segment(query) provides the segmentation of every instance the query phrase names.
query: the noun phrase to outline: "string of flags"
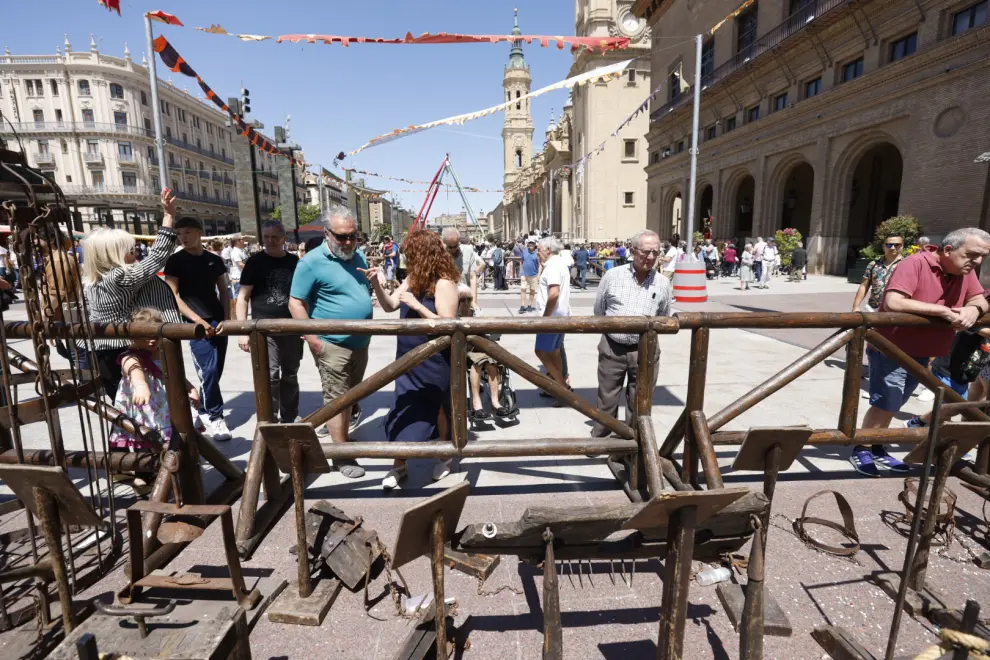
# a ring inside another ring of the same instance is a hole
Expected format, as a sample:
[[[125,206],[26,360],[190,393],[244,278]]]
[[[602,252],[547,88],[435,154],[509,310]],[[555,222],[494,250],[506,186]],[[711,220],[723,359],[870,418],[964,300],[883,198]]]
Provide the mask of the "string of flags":
[[[373,138],[363,145],[345,154],[351,156],[370,148],[442,125],[458,125],[505,110],[514,104],[560,89],[569,89],[579,85],[597,82],[608,82],[622,76],[624,71],[634,60],[630,59],[593,70],[549,85],[512,100],[478,111],[451,117],[418,125],[410,125]]]
[[[380,178],[388,180],[412,184],[422,184],[429,185],[431,182],[424,180],[414,180],[401,177],[397,177],[353,168],[341,168],[346,172],[359,175]],[[500,189],[482,189],[470,186],[462,186],[462,189],[467,192],[505,192]],[[399,192],[426,192],[426,190],[403,190]],[[441,184],[444,186],[453,189],[455,186],[448,184]]]
[[[225,103],[203,80],[171,45],[164,36],[159,36],[154,41],[153,46],[164,64],[171,71],[195,78],[206,97],[232,118],[241,135],[248,138],[251,145],[271,154],[287,158],[292,165],[296,165],[296,160],[289,154],[282,151],[248,124]]]

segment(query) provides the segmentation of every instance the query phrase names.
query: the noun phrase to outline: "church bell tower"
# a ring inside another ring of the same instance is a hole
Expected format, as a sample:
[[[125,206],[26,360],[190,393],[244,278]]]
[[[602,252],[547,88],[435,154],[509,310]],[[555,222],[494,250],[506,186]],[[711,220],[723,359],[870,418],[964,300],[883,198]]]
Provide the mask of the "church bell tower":
[[[503,79],[503,86],[505,93],[505,101],[510,104],[506,109],[502,133],[504,149],[504,186],[507,190],[517,177],[519,170],[528,165],[532,156],[532,140],[534,129],[531,114],[530,103],[528,99],[517,100],[529,93],[531,88],[531,74],[524,58],[521,38],[513,41],[510,53],[509,61],[505,68]],[[516,9],[512,34],[519,37],[522,33],[518,23],[518,10]]]

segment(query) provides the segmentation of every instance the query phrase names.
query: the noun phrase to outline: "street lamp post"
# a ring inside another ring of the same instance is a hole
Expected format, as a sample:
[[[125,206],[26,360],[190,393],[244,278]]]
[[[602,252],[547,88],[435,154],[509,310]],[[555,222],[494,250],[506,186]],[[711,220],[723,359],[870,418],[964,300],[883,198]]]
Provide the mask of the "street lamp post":
[[[159,99],[156,65],[156,53],[154,47],[154,38],[151,20],[146,14],[145,21],[147,44],[149,60],[148,71],[153,109],[153,115],[156,149],[159,162],[159,180],[160,188],[167,188],[168,173],[165,155],[165,143],[161,112],[161,103]]]

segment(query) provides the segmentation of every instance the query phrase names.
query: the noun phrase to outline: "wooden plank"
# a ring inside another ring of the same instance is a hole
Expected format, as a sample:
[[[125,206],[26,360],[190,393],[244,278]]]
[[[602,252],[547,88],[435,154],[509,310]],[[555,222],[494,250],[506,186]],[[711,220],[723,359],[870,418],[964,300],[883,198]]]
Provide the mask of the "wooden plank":
[[[825,626],[813,630],[811,635],[834,660],[878,660],[875,656],[858,643],[853,636],[844,629],[836,626]]]
[[[745,598],[745,591],[743,586],[735,583],[724,582],[716,586],[716,592],[723,606],[734,629],[738,631],[740,626]],[[765,595],[764,606],[764,634],[772,636],[789,637],[793,635],[793,628],[786,614],[768,590]]]
[[[486,555],[474,553],[461,552],[447,547],[444,557],[445,562],[449,568],[468,574],[482,581],[487,579],[500,563],[500,555]]]
[[[673,491],[666,491],[657,495],[639,511],[623,524],[623,529],[654,529],[667,525],[670,517],[678,510],[685,507],[694,507],[697,522],[702,522],[730,504],[746,495],[750,490],[745,487],[738,487],[704,491],[687,492]]]
[[[268,609],[268,619],[274,623],[314,626],[320,626],[339,593],[342,587],[341,581],[336,579],[324,579],[317,582],[308,596],[304,597],[299,594],[298,584],[290,584],[271,605]]]
[[[543,552],[542,532],[549,526],[558,544],[558,554],[570,545],[599,543],[622,528],[623,523],[643,509],[644,505],[627,503],[568,508],[538,507],[527,508],[519,520],[503,522],[485,522],[469,524],[461,531],[457,549],[471,551],[480,547],[506,549],[525,546],[539,548],[539,555]],[[750,515],[762,515],[769,505],[763,493],[751,491],[699,525],[699,535],[704,536],[743,536],[752,532]],[[660,541],[666,538],[665,529],[642,529],[643,541]],[[486,534],[485,525],[493,525],[494,535],[489,538]]]
[[[392,555],[392,569],[399,568],[409,562],[431,551],[431,526],[435,514],[439,511],[444,513],[445,542],[449,542],[454,533],[470,488],[469,482],[464,481],[407,509],[403,515]]]
[[[752,471],[763,471],[766,465],[765,460],[766,455],[775,444],[781,447],[781,453],[777,467],[780,472],[789,469],[811,437],[812,431],[809,427],[801,427],[753,427],[749,429],[732,465],[733,471],[741,470]]]
[[[466,446],[468,438],[467,415],[467,398],[469,394],[467,387],[466,338],[464,332],[457,332],[451,337],[450,358],[451,415],[450,426],[451,439],[455,447],[459,450]]]
[[[543,535],[546,546],[545,555],[543,563],[543,599],[544,621],[543,660],[563,660],[562,631],[558,578],[556,570],[556,562],[554,554],[553,536],[548,528]]]
[[[66,525],[89,527],[106,528],[106,524],[96,514],[62,468],[30,465],[0,465],[0,478],[14,493],[32,514],[39,516],[33,493],[34,488],[42,488],[57,501],[61,522]]]

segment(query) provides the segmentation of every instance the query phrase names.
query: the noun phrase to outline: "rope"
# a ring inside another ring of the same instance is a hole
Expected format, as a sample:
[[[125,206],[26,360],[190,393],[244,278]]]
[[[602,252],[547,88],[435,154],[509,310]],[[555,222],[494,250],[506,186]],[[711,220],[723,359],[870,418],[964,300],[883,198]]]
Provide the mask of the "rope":
[[[941,644],[929,647],[916,656],[913,660],[937,660],[945,654],[954,650],[955,647],[963,647],[969,651],[968,660],[990,660],[990,655],[985,654],[990,648],[990,643],[980,637],[954,630],[943,628],[939,632]]]

